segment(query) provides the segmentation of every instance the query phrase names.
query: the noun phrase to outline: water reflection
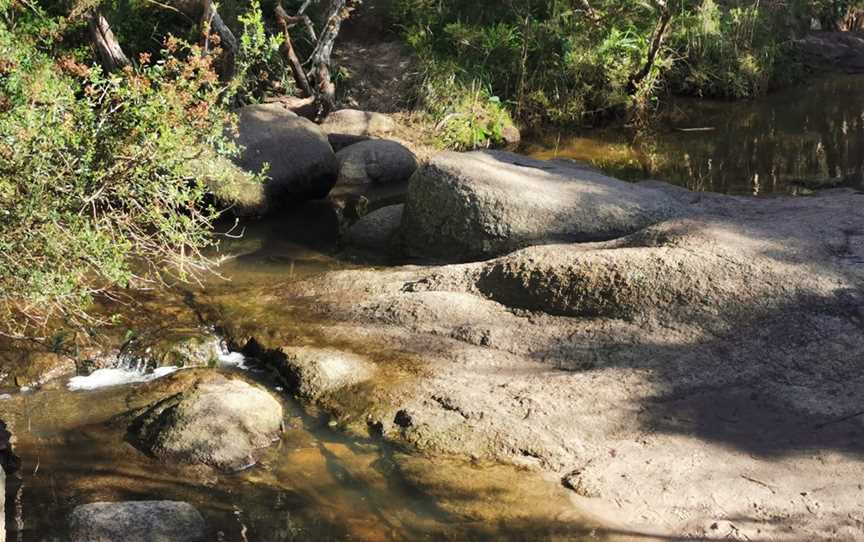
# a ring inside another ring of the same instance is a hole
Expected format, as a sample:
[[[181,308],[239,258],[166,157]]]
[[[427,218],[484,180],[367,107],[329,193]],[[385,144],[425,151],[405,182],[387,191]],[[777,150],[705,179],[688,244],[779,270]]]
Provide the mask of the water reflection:
[[[695,190],[737,194],[766,195],[778,193],[801,194],[820,187],[841,185],[861,188],[864,175],[864,75],[835,77],[814,82],[808,86],[792,89],[755,101],[734,103],[679,99],[659,114],[653,126],[639,131],[618,127],[569,135],[553,134],[536,139],[525,147],[525,153],[540,158],[570,158],[588,161],[613,175],[630,180],[658,178]]]

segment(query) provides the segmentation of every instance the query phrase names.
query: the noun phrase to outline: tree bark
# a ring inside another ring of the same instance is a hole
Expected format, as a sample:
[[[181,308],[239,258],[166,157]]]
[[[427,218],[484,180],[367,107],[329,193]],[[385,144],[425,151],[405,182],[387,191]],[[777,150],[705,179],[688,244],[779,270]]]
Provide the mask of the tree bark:
[[[326,117],[335,107],[335,86],[332,81],[331,72],[331,61],[332,51],[342,23],[349,13],[347,6],[347,0],[330,0],[330,5],[328,9],[325,25],[311,58],[312,64],[311,77],[315,82],[319,106],[319,117]]]
[[[96,50],[105,73],[109,73],[118,70],[130,65],[130,61],[123,51],[104,16],[98,11],[92,11],[89,16],[89,29],[93,45]]]
[[[277,5],[275,12],[277,21],[282,31],[284,40],[280,49],[283,55],[288,61],[298,87],[303,94],[303,98],[313,97],[314,93],[299,58],[298,58],[294,49],[289,30],[292,21],[296,19],[288,16],[281,5]]]

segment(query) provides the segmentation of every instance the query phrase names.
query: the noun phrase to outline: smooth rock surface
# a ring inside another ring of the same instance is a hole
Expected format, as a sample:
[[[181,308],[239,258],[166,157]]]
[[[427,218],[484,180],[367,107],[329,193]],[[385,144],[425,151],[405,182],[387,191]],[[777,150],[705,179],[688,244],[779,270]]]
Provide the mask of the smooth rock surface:
[[[385,114],[351,109],[343,109],[332,112],[320,125],[326,134],[340,134],[354,136],[386,136],[395,130],[396,125],[392,118]]]
[[[746,539],[791,542],[864,540],[861,479],[864,475],[864,437],[862,353],[864,346],[864,194],[851,190],[828,190],[811,197],[749,198],[690,192],[652,181],[649,186],[677,202],[684,212],[622,238],[600,242],[532,246],[489,261],[455,265],[346,269],[266,289],[266,327],[255,338],[260,347],[278,349],[285,345],[310,344],[363,354],[378,369],[360,393],[331,393],[318,402],[326,409],[356,423],[360,432],[374,426],[385,439],[429,453],[506,461],[551,473],[574,491],[580,507],[621,526],[621,531],[671,540]],[[315,319],[294,327],[278,320],[279,312],[297,304],[316,309]],[[240,319],[228,323],[241,331],[262,323]]]
[[[270,178],[265,185],[265,192],[269,203],[276,206],[292,203],[306,199],[324,198],[336,182],[338,167],[335,156],[326,136],[316,124],[289,111],[277,103],[246,106],[239,111],[239,136],[236,142],[243,148],[238,165],[249,171],[260,173],[265,165],[270,164],[266,175]]]
[[[129,431],[142,449],[160,459],[192,464],[204,464],[223,471],[238,471],[257,463],[256,452],[273,444],[279,437],[283,419],[283,408],[279,401],[264,389],[239,378],[228,377],[214,372],[204,373],[186,390],[152,406],[132,423]],[[170,377],[164,385],[171,386]]]
[[[138,502],[96,503],[79,506],[72,511],[68,518],[69,538],[70,542],[206,542],[207,536],[204,520],[198,511],[188,503],[169,501],[136,501]]]
[[[382,140],[368,140],[347,147],[340,151],[336,155],[339,166],[338,184],[342,185],[363,184],[377,184],[381,185],[407,182],[416,170],[418,166],[417,158],[412,152],[402,145],[394,141]]]
[[[401,225],[405,205],[400,204],[380,208],[364,216],[348,229],[345,238],[345,244],[350,247],[378,251],[385,254],[392,251]]]
[[[624,236],[674,215],[680,211],[680,203],[665,192],[628,183],[602,175],[594,170],[560,162],[544,162],[506,152],[482,151],[461,154],[449,152],[436,155],[413,176],[410,183],[403,225],[403,235],[410,255],[450,261],[471,261],[500,255],[532,245],[609,240]]]

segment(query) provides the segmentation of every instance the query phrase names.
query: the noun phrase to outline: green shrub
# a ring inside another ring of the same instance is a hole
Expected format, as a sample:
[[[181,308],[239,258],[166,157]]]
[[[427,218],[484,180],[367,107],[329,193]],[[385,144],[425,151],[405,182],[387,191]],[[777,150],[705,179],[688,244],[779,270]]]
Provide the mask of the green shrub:
[[[284,40],[280,33],[268,34],[265,28],[264,18],[259,2],[252,0],[246,11],[238,16],[238,21],[241,27],[239,33],[239,51],[237,57],[237,72],[233,84],[234,92],[239,102],[245,104],[261,102],[268,94],[280,93],[293,94],[294,90],[293,78],[279,49]]]
[[[449,99],[440,103],[433,109],[437,110],[436,140],[442,147],[460,151],[499,146],[505,143],[505,129],[513,124],[509,114],[498,97],[492,96],[475,84],[468,88],[458,88]]]
[[[53,55],[38,38],[48,16],[10,7],[0,1],[0,333],[29,333],[50,323],[80,324],[88,321],[87,309],[94,296],[114,289],[150,285],[164,281],[188,280],[209,265],[199,251],[212,243],[210,232],[215,210],[205,205],[205,186],[190,170],[188,164],[214,148],[217,155],[228,155],[235,151],[222,133],[228,116],[218,105],[220,88],[208,58],[197,48],[169,38],[161,61],[150,61],[145,54],[135,68],[107,76],[95,65],[82,65],[73,56]]]
[[[785,34],[779,15],[757,5],[723,8],[713,0],[703,0],[696,8],[682,12],[677,19],[671,45],[680,58],[669,77],[671,85],[676,92],[710,97],[743,98],[761,95],[775,87],[790,82],[800,75],[800,70],[794,63],[787,47],[776,38]]]

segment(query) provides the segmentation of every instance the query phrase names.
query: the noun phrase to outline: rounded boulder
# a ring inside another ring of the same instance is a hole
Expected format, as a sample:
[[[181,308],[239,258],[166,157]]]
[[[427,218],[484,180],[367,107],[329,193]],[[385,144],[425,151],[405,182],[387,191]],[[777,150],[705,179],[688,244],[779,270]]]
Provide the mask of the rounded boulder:
[[[244,169],[258,174],[266,170],[268,179],[265,185],[265,192],[271,207],[311,199],[319,199],[325,197],[335,184],[338,172],[336,157],[325,134],[316,124],[289,111],[277,103],[246,106],[239,111],[239,134],[236,140],[242,151],[237,163]]]
[[[336,154],[339,167],[338,184],[343,185],[355,185],[372,184],[381,185],[407,182],[416,170],[418,166],[417,158],[410,150],[397,142],[385,140],[368,140],[346,147]]]
[[[216,372],[205,372],[183,391],[151,406],[135,420],[130,428],[130,434],[142,450],[160,459],[190,464],[203,464],[227,472],[239,471],[257,463],[257,453],[278,440],[283,423],[283,407],[275,397],[263,388],[239,378],[228,377]],[[164,379],[170,386],[170,379]]]

